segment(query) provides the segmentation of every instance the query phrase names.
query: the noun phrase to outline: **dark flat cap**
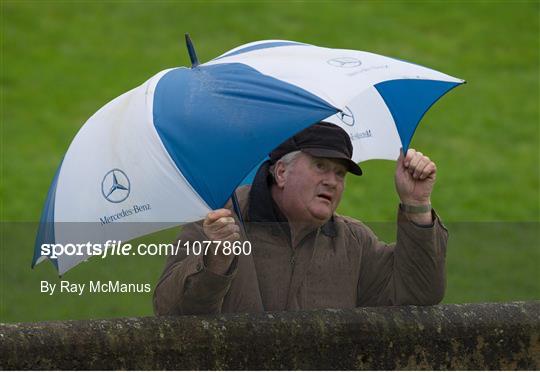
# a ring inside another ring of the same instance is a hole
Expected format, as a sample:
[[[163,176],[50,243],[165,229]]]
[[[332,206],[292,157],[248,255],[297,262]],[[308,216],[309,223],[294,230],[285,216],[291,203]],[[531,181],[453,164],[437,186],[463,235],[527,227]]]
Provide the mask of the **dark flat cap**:
[[[348,134],[341,128],[337,125],[325,122],[319,122],[309,127],[298,133],[284,142],[272,151],[269,155],[271,162],[274,163],[288,153],[296,151],[301,151],[316,157],[332,158],[346,160],[348,171],[356,175],[362,175],[362,170],[356,163],[351,160],[353,151],[352,143]]]

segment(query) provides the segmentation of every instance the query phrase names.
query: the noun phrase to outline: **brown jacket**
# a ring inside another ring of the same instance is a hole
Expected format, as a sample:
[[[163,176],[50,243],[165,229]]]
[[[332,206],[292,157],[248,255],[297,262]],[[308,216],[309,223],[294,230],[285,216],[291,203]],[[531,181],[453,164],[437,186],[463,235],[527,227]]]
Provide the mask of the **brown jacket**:
[[[402,212],[398,211],[397,243],[389,245],[378,240],[372,231],[359,221],[336,214],[331,220],[302,240],[296,247],[292,248],[286,222],[269,193],[267,166],[262,165],[251,187],[243,187],[237,190],[248,239],[252,244],[252,255],[238,255],[226,275],[218,275],[207,270],[202,255],[186,255],[185,249],[176,256],[170,256],[154,293],[154,310],[156,315],[211,314],[238,312],[252,312],[328,308],[351,308],[359,306],[401,305],[409,304],[429,305],[441,302],[445,289],[445,254],[448,233],[435,213],[433,226],[423,227],[412,223]],[[202,222],[185,225],[179,238],[181,243],[207,240],[202,228]]]

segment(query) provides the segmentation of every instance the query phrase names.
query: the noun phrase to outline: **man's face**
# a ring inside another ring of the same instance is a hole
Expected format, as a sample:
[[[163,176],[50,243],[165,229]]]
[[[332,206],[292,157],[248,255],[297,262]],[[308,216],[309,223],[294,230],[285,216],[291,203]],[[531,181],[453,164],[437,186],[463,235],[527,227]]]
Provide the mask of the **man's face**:
[[[296,221],[301,221],[320,226],[330,219],[339,204],[344,188],[344,182],[347,171],[346,167],[341,160],[335,159],[314,157],[304,153],[300,153],[294,162],[288,165],[283,173],[282,185],[282,206],[289,220]]]

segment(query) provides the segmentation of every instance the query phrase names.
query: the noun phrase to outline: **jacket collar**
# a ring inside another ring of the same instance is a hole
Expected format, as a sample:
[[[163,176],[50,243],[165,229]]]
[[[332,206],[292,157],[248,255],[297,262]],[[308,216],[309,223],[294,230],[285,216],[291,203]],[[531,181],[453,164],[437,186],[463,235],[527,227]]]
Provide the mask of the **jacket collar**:
[[[270,161],[265,161],[258,170],[251,187],[249,195],[248,219],[252,222],[277,222],[284,230],[289,237],[290,233],[287,220],[271,196],[270,187],[272,183],[272,175],[269,173]],[[334,220],[334,215],[333,217],[321,227],[321,232],[329,237],[333,237],[337,236],[337,231]]]

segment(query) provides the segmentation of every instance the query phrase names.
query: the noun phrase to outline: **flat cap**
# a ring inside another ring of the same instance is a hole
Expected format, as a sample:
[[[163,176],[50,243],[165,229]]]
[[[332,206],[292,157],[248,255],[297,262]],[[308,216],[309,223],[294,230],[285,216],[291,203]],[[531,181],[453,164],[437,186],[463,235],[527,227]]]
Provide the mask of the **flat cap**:
[[[309,127],[298,133],[284,142],[272,151],[269,155],[271,162],[274,163],[288,153],[296,151],[301,151],[316,157],[332,158],[346,160],[348,171],[356,175],[362,175],[362,170],[352,159],[353,147],[349,135],[340,127],[334,124],[323,122],[319,122]]]

